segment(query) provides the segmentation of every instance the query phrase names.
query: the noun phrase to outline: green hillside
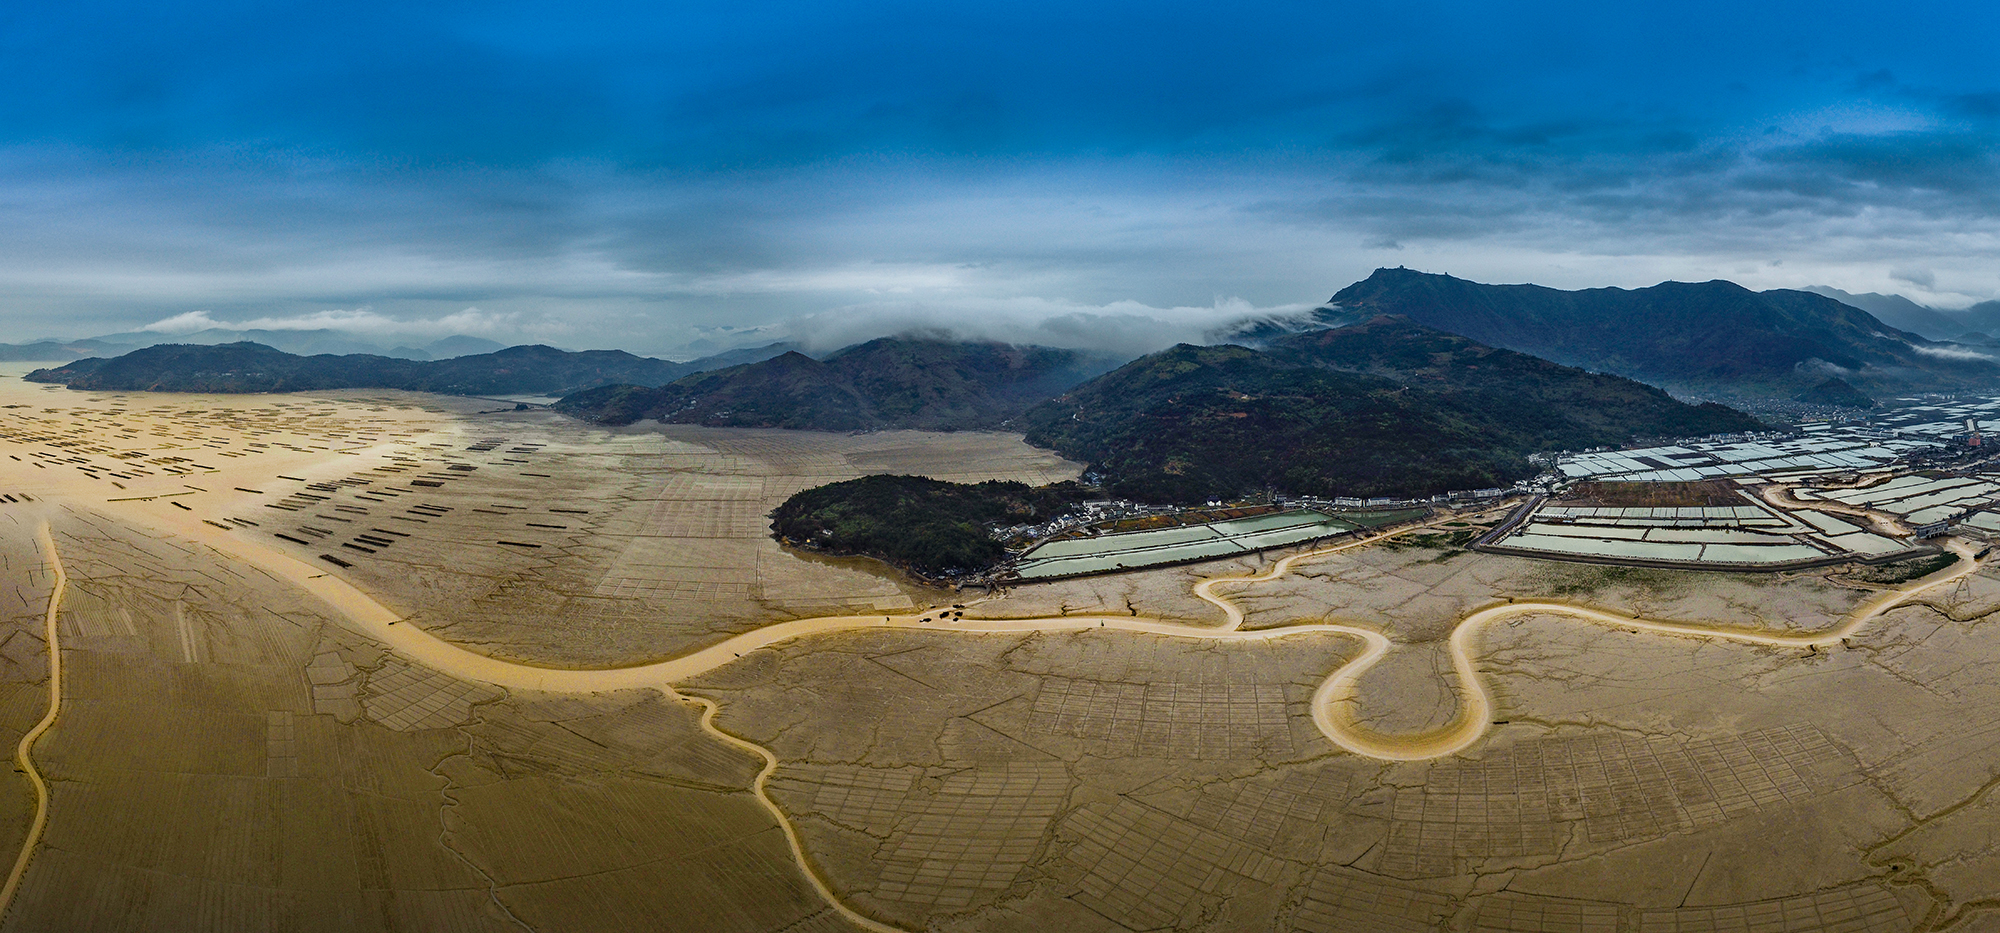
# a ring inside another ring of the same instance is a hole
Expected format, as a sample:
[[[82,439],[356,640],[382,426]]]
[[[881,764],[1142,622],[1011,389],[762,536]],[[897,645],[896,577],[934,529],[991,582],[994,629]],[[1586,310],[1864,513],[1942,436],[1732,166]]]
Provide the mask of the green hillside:
[[[882,338],[839,351],[822,361],[794,352],[763,361],[689,376],[653,390],[637,386],[606,387],[565,398],[555,407],[574,416],[607,424],[626,424],[645,419],[714,426],[767,427],[844,431],[889,428],[948,430],[996,427],[1043,400],[1111,368],[1119,361],[1083,351],[911,338]]]
[[[353,388],[386,388],[464,395],[518,394],[555,395],[603,384],[673,379],[699,366],[643,357],[620,351],[567,351],[545,346],[524,346],[431,362],[360,354],[299,356],[252,342],[215,345],[157,345],[112,358],[89,358],[28,374],[28,381],[58,383],[79,389],[241,393]]]
[[[1275,339],[1267,349],[1179,346],[1141,359],[1032,409],[1024,419],[1029,440],[1091,464],[1116,495],[1148,501],[1187,502],[1271,489],[1290,493],[1365,496],[1424,496],[1447,490],[1505,485],[1535,472],[1525,456],[1539,451],[1619,444],[1639,437],[1696,435],[1754,429],[1756,419],[1719,405],[1684,405],[1657,389],[1623,378],[1586,372],[1436,331],[1399,318],[1385,317],[1352,327]]]
[[[1784,289],[1756,292],[1723,280],[1695,283],[1669,282],[1641,289],[1601,288],[1567,291],[1533,285],[1491,285],[1405,269],[1382,269],[1332,296],[1333,315],[1396,314],[1430,327],[1570,365],[1622,375],[1654,384],[1753,395],[1788,397],[1835,375],[1865,389],[1973,387],[2000,384],[2000,364],[1935,347],[1926,338],[1889,327],[1868,313],[1821,294]]]

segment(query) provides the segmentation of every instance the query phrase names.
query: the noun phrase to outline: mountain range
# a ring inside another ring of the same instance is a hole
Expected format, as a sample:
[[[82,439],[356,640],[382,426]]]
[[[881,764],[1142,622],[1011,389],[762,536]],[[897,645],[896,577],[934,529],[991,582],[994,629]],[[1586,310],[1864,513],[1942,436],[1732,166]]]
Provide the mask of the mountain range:
[[[683,363],[642,357],[620,351],[567,351],[536,344],[434,361],[412,360],[365,354],[299,356],[256,343],[244,342],[219,345],[157,345],[112,358],[88,358],[28,373],[28,381],[58,383],[77,389],[212,392],[270,392],[349,388],[386,388],[463,395],[564,395],[605,384],[669,381],[711,366],[727,365],[762,351],[739,351],[717,359]]]
[[[389,388],[468,395],[562,395],[556,409],[598,423],[624,424],[643,419],[704,425],[832,430],[1017,428],[1033,442],[1089,464],[1119,495],[1150,501],[1187,502],[1269,488],[1304,494],[1411,496],[1504,484],[1532,473],[1531,453],[1755,429],[1757,420],[1721,405],[1688,405],[1635,380],[1565,365],[1391,314],[1373,314],[1357,324],[1297,332],[1297,323],[1268,326],[1253,346],[1178,346],[1131,361],[1077,350],[905,337],[875,339],[817,359],[779,344],[683,364],[615,351],[574,352],[529,345],[435,362],[372,355],[295,355],[254,343],[154,346],[109,359],[83,359],[28,376],[81,389],[247,392],[351,388]],[[1873,363],[1838,354],[1837,347],[1888,331],[1865,312],[1804,292],[1759,295],[1720,282],[1691,287],[1669,284],[1621,298],[1636,322],[1673,334],[1733,313],[1768,331],[1790,327],[1790,356],[1744,347],[1741,327],[1730,341],[1681,346],[1708,374],[1755,379],[1813,357],[1865,372]],[[1339,295],[1323,315],[1347,321],[1377,305],[1413,305],[1525,343],[1560,335],[1564,320],[1603,296],[1539,289],[1526,292],[1385,269]],[[1615,332],[1599,329],[1562,346],[1608,370],[1600,344]],[[1610,363],[1663,367],[1675,354],[1656,348]],[[1824,375],[1807,387],[1826,397],[1861,396],[1837,392]]]
[[[1866,311],[1892,327],[1932,339],[1962,342],[1969,336],[1976,342],[1991,341],[2000,329],[2000,301],[1981,302],[1964,309],[1941,309],[1920,304],[1903,296],[1874,293],[1856,294],[1825,286],[1810,286],[1804,290],[1827,296]]]
[[[1189,502],[1269,488],[1300,494],[1415,497],[1447,490],[1502,486],[1536,472],[1526,457],[1540,451],[1622,444],[1644,437],[1673,437],[1755,430],[1757,419],[1718,404],[1689,405],[1634,380],[1577,369],[1429,328],[1403,317],[1383,315],[1352,326],[1276,337],[1261,348],[1181,345],[1140,359],[1031,409],[1022,419],[1028,441],[1090,464],[1115,494],[1145,501]]]
[[[1641,289],[1602,288],[1568,291],[1533,285],[1489,285],[1401,268],[1383,269],[1335,294],[1315,315],[1330,326],[1377,313],[1403,315],[1416,322],[1488,344],[1595,371],[1611,373],[1690,393],[1788,398],[1835,376],[1870,394],[1985,388],[2000,384],[2000,366],[1993,355],[1958,343],[1941,342],[1889,326],[1865,311],[1822,294],[1793,290],[1753,291],[1723,280],[1698,283],[1667,282]]]
[[[793,350],[762,361],[685,376],[664,386],[628,385],[606,386],[563,398],[555,408],[583,419],[609,424],[627,424],[644,419],[715,426],[861,430],[883,428],[950,430],[999,427],[1035,404],[1117,366],[1123,359],[1089,352],[1041,347],[917,338],[881,338],[838,351],[821,361]]]
[[[1855,294],[1828,287],[1754,292],[1728,282],[1664,283],[1648,288],[1567,291],[1530,285],[1490,285],[1403,269],[1380,269],[1309,313],[1250,313],[1214,328],[1202,342],[1256,345],[1287,334],[1344,326],[1383,313],[1401,314],[1438,329],[1575,366],[1624,375],[1688,394],[1741,399],[1792,399],[1809,392],[1829,378],[1839,378],[1861,393],[1880,397],[1919,391],[1989,389],[2000,380],[2000,300],[1957,310],[1926,307],[1900,295]],[[217,345],[248,341],[298,355],[359,355],[410,360],[435,360],[496,352],[500,343],[460,334],[420,345],[388,345],[379,336],[344,330],[248,330],[224,325],[177,336],[137,330],[78,340],[45,340],[19,345],[0,344],[0,361],[102,359],[162,343]],[[759,361],[789,349],[825,359],[788,343],[713,352],[683,373]],[[715,349],[704,340],[683,349]],[[854,414],[856,425],[880,419]]]
[[[40,340],[22,344],[0,344],[0,361],[37,361],[58,362],[94,357],[111,357],[154,346],[170,344],[207,345],[253,342],[298,355],[369,355],[412,360],[433,360],[494,352],[507,346],[492,340],[460,334],[438,339],[420,346],[386,345],[370,338],[336,329],[286,330],[209,328],[195,332],[171,335],[141,331],[116,333],[78,340]]]
[[[1398,316],[1380,316],[1352,326],[1273,336],[1257,347],[1182,345],[1112,368],[1115,361],[1056,349],[906,338],[880,338],[819,360],[792,351],[768,360],[684,377],[664,386],[616,385],[588,390],[558,401],[556,409],[598,423],[626,424],[643,419],[703,425],[851,430],[877,428],[964,429],[1012,425],[1024,430],[1029,441],[1090,465],[1116,494],[1145,501],[1192,502],[1270,487],[1301,494],[1410,495],[1501,485],[1535,473],[1527,454],[1623,443],[1639,437],[1681,437],[1757,429],[1756,419],[1720,405],[1688,405],[1633,379],[1584,371],[1429,328]]]
[[[1978,307],[1950,318],[1897,296],[1828,294],[1797,290],[1752,291],[1726,281],[1567,291],[1531,285],[1491,285],[1405,269],[1380,269],[1308,314],[1247,316],[1212,339],[1258,348],[1294,334],[1337,328],[1384,314],[1582,369],[1625,376],[1688,395],[1753,400],[1882,398],[1919,391],[1972,391],[2000,385],[2000,340],[1972,330],[1946,342],[1892,326],[1838,297],[1875,306],[1887,316],[1935,331],[1984,322]],[[239,386],[250,392],[273,386],[421,387],[454,392],[519,394],[600,389],[564,405],[574,415],[611,424],[649,418],[688,423],[861,429],[889,426],[936,428],[993,427],[1019,414],[1042,396],[1060,392],[1124,360],[1095,352],[886,337],[820,357],[783,344],[733,350],[687,364],[625,356],[569,357],[547,347],[539,351],[561,362],[546,377],[526,373],[492,351],[456,357],[467,364],[424,366],[381,353],[248,358],[240,351],[147,348],[128,358],[75,362],[43,377],[96,386]],[[289,331],[274,335],[309,346],[339,346],[341,333]],[[485,346],[460,336],[412,351],[452,355]],[[111,357],[112,345],[87,341],[63,345],[61,351]],[[1852,392],[1823,391],[1829,379],[1838,379]]]

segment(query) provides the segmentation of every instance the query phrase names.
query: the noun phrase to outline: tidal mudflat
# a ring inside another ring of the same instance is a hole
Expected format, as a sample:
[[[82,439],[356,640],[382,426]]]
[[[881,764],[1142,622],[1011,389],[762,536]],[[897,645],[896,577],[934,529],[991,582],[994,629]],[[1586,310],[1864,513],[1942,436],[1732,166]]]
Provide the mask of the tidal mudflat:
[[[1007,435],[596,428],[488,402],[377,391],[254,396],[81,393],[2,380],[0,551],[12,584],[0,596],[0,731],[12,745],[48,712],[50,603],[63,667],[59,713],[29,759],[49,785],[45,811],[24,773],[0,791],[0,848],[15,853],[46,815],[0,929],[875,930],[1916,930],[1981,928],[1993,897],[1991,775],[2000,764],[2000,647],[1990,625],[2000,590],[1966,544],[1957,562],[1912,579],[1876,583],[1838,567],[1772,575],[1597,567],[1465,551],[1440,527],[1223,561],[965,594],[923,588],[876,564],[789,552],[768,539],[762,514],[796,489],[874,471],[1050,482],[1078,469]]]

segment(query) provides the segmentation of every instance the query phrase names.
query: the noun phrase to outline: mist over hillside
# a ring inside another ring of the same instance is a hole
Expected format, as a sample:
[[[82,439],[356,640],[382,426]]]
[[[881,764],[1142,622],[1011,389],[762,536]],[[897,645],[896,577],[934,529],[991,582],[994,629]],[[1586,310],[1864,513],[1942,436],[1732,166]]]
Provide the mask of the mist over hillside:
[[[1290,334],[1346,326],[1382,313],[1400,313],[1439,329],[1577,366],[1615,373],[1676,390],[1785,399],[1835,377],[1877,393],[1982,387],[2000,380],[1994,333],[2000,333],[2000,301],[1954,310],[1928,307],[1897,295],[1853,294],[1827,287],[1754,291],[1729,281],[1667,282],[1644,288],[1595,288],[1569,291],[1533,285],[1489,285],[1404,269],[1383,269],[1345,288],[1329,303],[1262,307],[1224,298],[1207,307],[1154,308],[1134,303],[1089,307],[1039,300],[940,305],[886,303],[835,310],[732,332],[727,339],[756,342],[780,339],[815,359],[882,336],[1075,348],[1130,359],[1177,344],[1259,346]]]
[[[636,383],[659,384],[691,374],[784,352],[775,346],[684,363],[638,356],[618,350],[568,351],[546,346],[526,345],[439,360],[417,360],[367,354],[297,355],[251,341],[218,345],[166,344],[143,348],[114,358],[87,358],[27,373],[25,379],[83,389],[239,393],[286,392],[341,388],[387,388],[460,395],[554,396],[605,385]]]
[[[371,355],[406,360],[440,360],[499,351],[510,345],[486,338],[457,334],[418,344],[377,339],[372,336],[334,329],[293,330],[209,328],[186,333],[166,333],[146,331],[122,332],[75,340],[48,339],[19,344],[0,344],[0,361],[66,362],[88,358],[109,358],[156,346],[178,345],[211,346],[250,342],[295,355]]]
[[[1888,325],[1935,340],[1965,342],[1969,336],[1976,342],[1992,339],[2000,329],[2000,301],[1981,302],[1962,309],[1944,309],[1920,304],[1904,296],[1873,293],[1855,294],[1827,286],[1811,286],[1802,290],[1827,296],[1869,312]]]
[[[1756,292],[1724,280],[1568,291],[1533,285],[1491,285],[1399,268],[1381,270],[1339,291],[1327,304],[1256,307],[1238,299],[1220,299],[1206,307],[1155,308],[1131,302],[1095,307],[1037,300],[934,306],[908,302],[835,309],[774,324],[719,329],[683,349],[700,347],[702,364],[679,374],[759,362],[790,352],[802,360],[829,360],[872,341],[891,338],[933,344],[989,344],[1074,351],[1115,365],[1177,344],[1266,346],[1289,335],[1348,326],[1382,313],[1400,314],[1440,330],[1570,365],[1615,374],[1688,394],[1749,398],[1793,399],[1834,378],[1868,395],[2000,386],[2000,301],[1954,310],[1927,307],[1900,295],[1855,294],[1828,287]],[[107,359],[150,346],[255,343],[298,356],[357,356],[422,361],[491,353],[504,348],[497,340],[460,334],[419,343],[386,342],[381,332],[338,328],[254,329],[224,326],[168,335],[147,330],[80,340],[0,346],[0,359],[66,362],[95,357]]]
[[[1863,392],[1956,391],[2000,386],[2000,356],[1965,345],[1936,341],[1890,326],[1868,312],[1815,292],[1783,289],[1755,292],[1724,280],[1697,283],[1667,282],[1641,289],[1601,288],[1567,291],[1533,285],[1487,285],[1449,276],[1399,268],[1383,269],[1335,294],[1321,314],[1343,320],[1356,314],[1398,314],[1434,328],[1577,367],[1616,374],[1674,390],[1756,397],[1790,397],[1837,376]]]

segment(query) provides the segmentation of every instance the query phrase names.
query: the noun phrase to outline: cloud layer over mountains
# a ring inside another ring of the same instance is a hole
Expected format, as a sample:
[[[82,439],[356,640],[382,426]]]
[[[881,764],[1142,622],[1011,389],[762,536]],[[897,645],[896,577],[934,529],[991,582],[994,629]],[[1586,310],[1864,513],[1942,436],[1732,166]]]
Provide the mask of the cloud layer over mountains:
[[[785,326],[814,341],[858,318],[1054,342],[1201,329],[1202,310],[1235,301],[1266,309],[1314,302],[1379,265],[1407,264],[1485,281],[1533,281],[1565,288],[1727,278],[1758,288],[1826,284],[1955,308],[2000,294],[2000,93],[1985,46],[2000,12],[1983,5],[1924,4],[1887,18],[1873,4],[1700,4],[1628,9],[1595,4],[1290,4],[1246,10],[1203,4],[795,4],[706,10],[618,3],[195,5],[153,8],[89,2],[28,7],[10,14],[0,72],[22,93],[0,96],[0,285],[10,297],[4,339],[126,331],[193,313],[277,330],[328,316],[368,326],[663,351],[725,328]]]

